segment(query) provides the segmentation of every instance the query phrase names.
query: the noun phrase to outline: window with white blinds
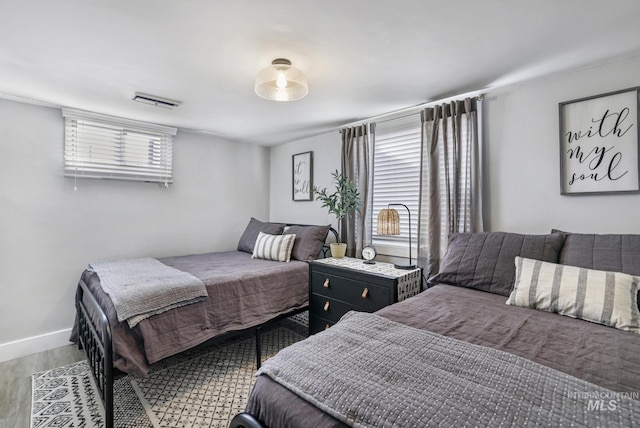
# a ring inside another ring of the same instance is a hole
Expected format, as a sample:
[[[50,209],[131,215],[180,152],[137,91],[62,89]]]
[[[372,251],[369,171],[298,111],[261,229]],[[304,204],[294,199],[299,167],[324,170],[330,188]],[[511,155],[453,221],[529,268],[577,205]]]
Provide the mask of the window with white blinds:
[[[67,177],[115,179],[163,183],[168,184],[173,182],[172,169],[172,144],[176,129],[169,127],[124,119],[71,109],[62,109],[65,122],[64,172]]]
[[[377,123],[375,131],[373,194],[373,243],[380,253],[398,256],[408,256],[409,228],[409,217],[407,211],[404,207],[391,207],[398,211],[400,218],[400,235],[394,236],[377,235],[377,214],[390,203],[405,204],[411,211],[411,222],[412,242],[415,247],[417,240],[417,223],[418,215],[421,145],[421,122],[419,114],[413,114],[408,116]]]

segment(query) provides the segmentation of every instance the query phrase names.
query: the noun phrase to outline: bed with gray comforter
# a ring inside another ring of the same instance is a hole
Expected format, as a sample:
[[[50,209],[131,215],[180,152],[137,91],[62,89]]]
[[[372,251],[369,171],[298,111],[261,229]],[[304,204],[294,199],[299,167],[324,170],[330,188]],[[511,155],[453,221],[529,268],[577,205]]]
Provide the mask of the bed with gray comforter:
[[[228,332],[256,327],[256,338],[260,339],[258,327],[279,317],[299,312],[308,306],[308,261],[324,255],[325,241],[330,230],[336,236],[330,226],[288,225],[281,223],[264,223],[252,218],[239,241],[237,251],[220,252],[154,259],[115,259],[93,261],[82,274],[76,293],[76,320],[71,339],[84,348],[104,406],[106,428],[113,427],[114,417],[113,389],[116,369],[139,376],[146,376],[150,364],[193,347]],[[260,362],[260,341],[256,340],[256,354]]]
[[[143,377],[149,371],[149,365],[228,332],[246,329],[263,324],[279,316],[298,311],[308,306],[308,261],[320,257],[331,227],[310,225],[287,225],[283,223],[262,222],[252,217],[238,242],[237,251],[218,252],[152,259],[137,259],[103,260],[91,263],[81,276],[78,294],[86,304],[95,299],[98,308],[88,303],[89,315],[97,329],[107,319],[111,335],[110,345],[113,351],[113,366],[123,372]],[[296,236],[287,262],[277,261],[254,257],[254,246],[259,233],[274,235],[290,234]],[[77,340],[74,326],[73,341]]]
[[[593,322],[552,312],[540,305],[518,306],[505,304],[515,284],[519,284],[514,259],[523,257],[563,266],[628,274],[633,292],[623,291],[637,315],[637,277],[640,273],[640,236],[576,234],[555,231],[547,235],[524,235],[505,233],[461,234],[453,236],[439,273],[429,280],[429,288],[417,296],[387,307],[374,314],[349,314],[335,326],[287,349],[263,365],[243,416],[233,426],[301,427],[384,426],[634,426],[640,424],[640,334],[604,324],[604,319]],[[615,284],[619,292],[623,285]]]
[[[172,309],[142,320],[132,329],[126,321],[119,321],[112,299],[103,289],[98,274],[88,269],[82,274],[82,279],[105,312],[111,324],[114,355],[114,368],[142,377],[149,371],[149,365],[169,356],[185,351],[212,338],[231,331],[246,329],[262,324],[280,315],[301,309],[308,305],[308,266],[306,262],[294,260],[285,263],[251,258],[251,254],[239,251],[230,251],[163,258],[159,259],[161,263],[192,275],[200,280],[206,289],[208,297],[200,301]]]

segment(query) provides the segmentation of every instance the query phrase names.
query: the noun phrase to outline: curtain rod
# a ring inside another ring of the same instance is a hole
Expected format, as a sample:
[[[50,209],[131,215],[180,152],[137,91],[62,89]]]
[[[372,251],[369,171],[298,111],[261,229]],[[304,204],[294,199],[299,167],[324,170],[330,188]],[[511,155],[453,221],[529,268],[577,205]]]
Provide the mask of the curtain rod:
[[[461,97],[465,98],[470,97],[481,102],[484,98],[484,93],[477,91],[472,91],[467,93],[432,101],[422,103],[412,106],[385,113],[345,124],[336,129],[341,133],[343,128],[350,127],[373,121],[378,121],[384,118],[389,118],[386,120],[391,120],[403,117],[399,115],[407,113],[405,116],[407,116],[415,110],[453,100]]]

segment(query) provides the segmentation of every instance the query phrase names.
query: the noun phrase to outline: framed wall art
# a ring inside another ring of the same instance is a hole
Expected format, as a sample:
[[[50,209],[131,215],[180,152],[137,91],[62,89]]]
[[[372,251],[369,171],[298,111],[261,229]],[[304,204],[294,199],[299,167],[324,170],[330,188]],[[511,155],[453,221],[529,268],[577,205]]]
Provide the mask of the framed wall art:
[[[293,201],[311,201],[313,198],[313,151],[296,154],[292,155],[292,197]]]
[[[560,127],[560,165],[561,195],[587,195],[591,194],[640,192],[639,151],[639,107],[640,87],[628,89],[565,102],[559,103]]]

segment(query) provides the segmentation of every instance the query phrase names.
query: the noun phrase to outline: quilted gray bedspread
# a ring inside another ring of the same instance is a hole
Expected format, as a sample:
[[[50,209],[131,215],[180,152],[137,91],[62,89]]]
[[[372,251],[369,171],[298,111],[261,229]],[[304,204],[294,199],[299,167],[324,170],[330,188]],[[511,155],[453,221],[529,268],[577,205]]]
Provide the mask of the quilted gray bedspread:
[[[90,263],[89,268],[99,276],[102,287],[109,295],[115,308],[119,321],[127,321],[131,328],[143,320],[171,309],[200,301],[208,296],[205,286],[201,280],[187,272],[182,271],[166,265],[153,258],[140,258],[138,259],[119,259],[95,261]]]
[[[332,328],[282,350],[277,356],[267,361],[259,371],[342,422],[352,426],[426,426],[435,419],[442,426],[628,426],[640,425],[640,401],[629,398],[625,393],[617,393],[510,353],[472,344],[394,322],[374,314],[351,312]]]

